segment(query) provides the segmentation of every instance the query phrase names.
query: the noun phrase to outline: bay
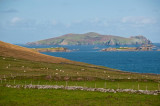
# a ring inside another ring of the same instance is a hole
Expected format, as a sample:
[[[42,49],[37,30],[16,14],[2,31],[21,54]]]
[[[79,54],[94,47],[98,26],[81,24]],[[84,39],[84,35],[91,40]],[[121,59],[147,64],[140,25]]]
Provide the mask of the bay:
[[[126,52],[128,51],[112,52],[105,52],[99,51],[103,48],[112,47],[121,47],[119,46],[112,46],[96,45],[91,45],[83,46],[85,45],[73,46],[59,46],[57,45],[51,46],[45,45],[47,46],[31,46],[23,45],[23,46],[31,48],[37,48],[56,47],[65,47],[71,50],[74,50],[71,52],[43,52],[43,54],[59,57],[61,57],[76,61],[88,63],[98,65],[104,66],[121,70],[125,71],[143,73],[149,73],[160,74],[160,51],[136,51],[130,52],[132,51]],[[126,46],[133,47],[136,45],[123,45],[126,47]],[[156,44],[157,48],[160,48],[160,44]],[[137,46],[139,46],[138,44]]]

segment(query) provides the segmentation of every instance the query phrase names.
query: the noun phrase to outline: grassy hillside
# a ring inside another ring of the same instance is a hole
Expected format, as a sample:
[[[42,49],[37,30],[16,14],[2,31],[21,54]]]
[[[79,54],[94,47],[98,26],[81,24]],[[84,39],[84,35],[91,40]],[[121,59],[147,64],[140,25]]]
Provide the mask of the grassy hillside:
[[[152,42],[146,39],[146,38],[142,36],[138,36],[127,38],[117,36],[107,35],[102,35],[97,33],[91,32],[90,33],[80,34],[67,34],[59,37],[53,38],[48,39],[35,42],[28,43],[28,44],[35,45],[122,45],[129,44],[127,45],[134,44],[147,44]]]
[[[98,66],[90,64],[79,62],[73,61],[63,58],[58,57],[50,56],[43,54],[40,53],[35,51],[35,50],[19,46],[7,43],[0,41],[0,56],[8,57],[12,57],[16,59],[23,59],[33,61],[43,62],[50,63],[55,63],[68,64],[72,64],[80,66],[83,65],[81,66],[94,67],[101,68],[111,70],[116,70],[114,69],[108,68],[106,67]],[[117,69],[116,71],[118,71]]]
[[[55,57],[42,54],[35,51],[34,50],[23,47],[22,47],[15,45],[14,45],[0,41],[0,54],[1,56],[10,57],[18,58],[23,59],[34,61],[39,61],[46,62],[55,63],[66,62],[70,62],[72,61],[63,58]]]
[[[28,84],[39,85],[62,85],[73,86],[82,86],[94,88],[94,87],[98,88],[123,89],[133,89],[138,90],[136,89],[147,90],[156,90],[160,89],[159,81],[160,79],[160,75],[152,74],[142,74],[126,72],[120,71],[113,69],[105,67],[92,65],[84,63],[76,62],[71,61],[66,59],[53,57],[48,57],[37,52],[35,52],[29,49],[9,44],[2,42],[0,47],[0,92],[1,90],[0,97],[0,105],[104,105],[108,104],[113,105],[144,105],[148,106],[153,105],[159,105],[160,103],[159,101],[160,95],[148,95],[140,94],[118,93],[108,93],[80,91],[79,90],[75,91],[71,91],[59,89],[60,90],[49,89],[45,89],[37,90],[39,89],[9,88],[4,87],[6,84],[13,85],[24,85]],[[37,56],[39,59],[35,60]],[[57,62],[56,59],[60,59]]]
[[[34,89],[27,89],[19,88],[21,89],[12,88],[8,88],[4,87],[6,84],[17,85],[33,84],[34,85],[66,85],[66,81],[68,86],[81,86],[103,88],[107,88],[118,89],[116,88],[125,89],[138,89],[139,84],[139,89],[146,90],[146,86],[148,90],[159,90],[159,81],[160,75],[150,75],[130,73],[109,71],[102,69],[90,68],[90,67],[56,63],[35,62],[21,59],[9,58],[0,57],[0,80],[1,78],[0,87],[0,92],[1,90],[0,97],[1,97],[0,101],[0,105],[58,105],[104,105],[108,104],[113,105],[139,105],[137,106],[144,105],[148,106],[153,105],[158,106],[160,103],[159,101],[160,95],[148,95],[140,94],[118,93],[107,93],[95,92],[79,91],[75,91],[47,89],[40,89],[42,90]]]

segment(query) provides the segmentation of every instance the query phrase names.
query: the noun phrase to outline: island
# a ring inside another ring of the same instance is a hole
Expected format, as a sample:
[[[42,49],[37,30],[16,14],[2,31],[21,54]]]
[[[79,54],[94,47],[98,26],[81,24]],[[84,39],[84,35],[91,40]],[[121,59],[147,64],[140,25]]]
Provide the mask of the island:
[[[89,33],[79,34],[74,34],[72,33],[63,35],[58,37],[52,38],[47,39],[34,42],[30,42],[26,44],[31,45],[136,45],[147,44],[151,44],[152,42],[145,37],[141,35],[136,36],[132,36],[128,38],[118,36],[110,35],[103,35],[98,33],[92,32],[87,32]]]
[[[50,47],[52,48],[32,48],[32,50],[39,52],[70,52],[71,50],[66,49],[68,48],[60,47],[54,47],[56,48]]]
[[[112,48],[107,48],[100,50],[103,51],[152,51],[153,49],[152,50],[153,45],[143,45],[139,47],[126,47]]]

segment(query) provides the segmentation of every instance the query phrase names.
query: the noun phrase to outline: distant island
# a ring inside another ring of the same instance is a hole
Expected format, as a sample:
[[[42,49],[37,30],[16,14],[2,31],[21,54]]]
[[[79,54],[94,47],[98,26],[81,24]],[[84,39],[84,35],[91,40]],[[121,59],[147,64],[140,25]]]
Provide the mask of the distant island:
[[[70,33],[70,34],[63,35],[59,37],[52,38],[38,41],[34,42],[30,42],[26,44],[31,45],[129,45],[146,44],[151,44],[152,42],[145,37],[141,35],[137,36],[133,36],[129,38],[120,37],[120,36],[107,35],[103,35],[93,32],[88,32],[90,33],[80,34],[74,34]]]
[[[66,48],[60,47],[55,47],[57,48],[50,47],[52,48],[32,48],[32,50],[39,52],[69,52],[71,51]]]
[[[153,49],[152,50],[153,45],[143,45],[139,47],[127,47],[113,48],[107,48],[100,50],[103,51],[152,51]]]

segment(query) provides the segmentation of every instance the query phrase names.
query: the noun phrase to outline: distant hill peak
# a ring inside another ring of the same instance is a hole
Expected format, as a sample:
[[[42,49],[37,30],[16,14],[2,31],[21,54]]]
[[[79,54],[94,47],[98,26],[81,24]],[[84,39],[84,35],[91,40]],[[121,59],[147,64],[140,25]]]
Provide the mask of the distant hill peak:
[[[101,35],[101,34],[94,32],[89,32],[84,34],[93,35]]]
[[[62,35],[62,36],[66,36],[75,35],[73,33],[69,33],[69,34]]]
[[[149,44],[152,42],[145,37],[141,35],[135,36],[131,36],[130,38],[126,38],[118,36],[108,35],[104,35],[94,32],[87,32],[89,33],[79,34],[75,34],[71,33],[67,34],[54,38],[47,39],[35,42],[31,42],[26,44],[33,45],[127,45],[144,44]]]

